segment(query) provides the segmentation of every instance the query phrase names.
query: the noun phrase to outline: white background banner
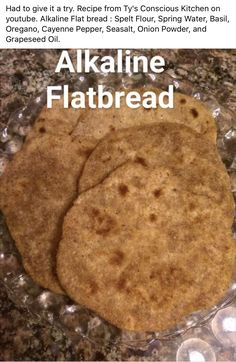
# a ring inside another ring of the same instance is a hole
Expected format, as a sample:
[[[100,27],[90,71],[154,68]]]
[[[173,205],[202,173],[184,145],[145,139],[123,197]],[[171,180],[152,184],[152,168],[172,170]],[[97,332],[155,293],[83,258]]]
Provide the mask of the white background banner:
[[[94,0],[90,2],[83,0],[29,0],[1,0],[0,9],[0,21],[1,27],[0,48],[7,48],[235,48],[236,42],[236,1],[208,0],[152,0],[148,1],[140,0],[119,1],[113,0]]]

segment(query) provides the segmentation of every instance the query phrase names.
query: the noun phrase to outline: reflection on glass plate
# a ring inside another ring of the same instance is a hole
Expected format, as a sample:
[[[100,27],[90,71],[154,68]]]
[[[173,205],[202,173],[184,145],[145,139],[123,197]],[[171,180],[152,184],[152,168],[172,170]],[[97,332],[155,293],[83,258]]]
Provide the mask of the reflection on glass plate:
[[[177,352],[176,359],[179,362],[183,361],[194,362],[214,362],[216,361],[216,357],[214,352],[211,346],[206,342],[198,338],[190,338],[182,343],[179,348]]]
[[[231,347],[235,347],[236,345],[236,306],[231,306],[218,311],[217,313],[211,322],[212,331],[219,342],[220,342],[225,346]]]

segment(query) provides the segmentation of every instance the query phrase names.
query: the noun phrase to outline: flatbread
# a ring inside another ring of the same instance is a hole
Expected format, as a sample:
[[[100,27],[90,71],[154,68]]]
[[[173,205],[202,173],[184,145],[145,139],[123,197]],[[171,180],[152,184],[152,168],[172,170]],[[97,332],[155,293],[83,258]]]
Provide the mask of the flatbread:
[[[202,102],[193,97],[184,95],[180,93],[176,92],[174,96],[175,103],[175,107],[172,109],[168,109],[158,108],[158,118],[160,118],[162,122],[174,122],[183,124],[189,127],[207,138],[210,142],[216,143],[217,132],[216,128],[216,124],[211,112],[206,107]]]
[[[53,103],[52,110],[44,107],[27,138],[26,143],[21,152],[17,154],[0,181],[1,185],[1,195],[0,206],[6,216],[10,231],[23,258],[24,265],[29,274],[42,286],[57,292],[62,292],[57,280],[54,269],[55,263],[54,256],[61,229],[61,223],[65,212],[76,195],[75,184],[78,180],[86,160],[103,136],[114,129],[125,128],[131,125],[145,124],[159,121],[158,116],[154,111],[146,111],[142,109],[134,111],[123,105],[121,109],[105,110],[96,110],[64,108],[63,99]],[[186,104],[180,101],[181,107],[176,109],[176,114],[182,112],[184,106],[190,102],[187,96],[182,96],[187,98]],[[47,199],[44,198],[44,190],[48,188]],[[37,182],[39,190],[35,191],[35,178]],[[199,123],[203,122],[204,117],[198,117]],[[185,115],[184,122],[189,120],[189,115]],[[44,220],[47,220],[46,227],[42,225]],[[20,185],[23,178],[25,186]],[[62,173],[55,171],[63,168]],[[41,228],[44,232],[39,235]],[[59,182],[63,176],[63,182]],[[50,186],[46,183],[50,180]],[[65,176],[66,172],[70,174]]]
[[[54,100],[53,103],[52,108],[48,108],[44,106],[33,126],[32,129],[27,138],[30,139],[46,133],[52,135],[70,135],[75,128],[80,118],[80,117],[84,117],[88,110],[86,109],[75,109],[70,106],[68,108],[64,108],[64,98],[58,100]]]
[[[94,143],[86,142],[81,143],[79,139],[74,139],[71,135],[82,114],[89,110],[79,110],[71,108],[65,109],[63,99],[54,102],[52,110],[44,107],[28,135],[21,151],[15,155],[4,174],[0,179],[1,194],[0,207],[5,215],[9,229],[19,251],[20,251],[25,269],[38,284],[55,292],[59,293],[63,292],[58,282],[55,270],[55,259],[57,244],[60,238],[61,227],[64,215],[67,210],[77,195],[78,179],[87,158],[93,149]]]
[[[80,150],[80,144],[73,142],[69,136],[52,136],[43,134],[34,139],[29,140],[24,144],[23,148],[14,158],[1,179],[1,195],[0,206],[3,211],[12,236],[22,257],[23,264],[26,270],[38,284],[55,292],[63,293],[57,279],[55,271],[55,258],[58,240],[61,238],[61,227],[64,215],[75,198],[77,194],[77,181],[85,156]]]
[[[175,92],[174,97],[174,109],[165,109],[158,107],[155,109],[146,109],[142,107],[136,109],[132,109],[126,106],[124,99],[122,99],[120,108],[118,109],[112,107],[108,109],[95,109],[90,112],[82,114],[73,133],[79,137],[88,138],[92,137],[96,139],[99,139],[109,132],[119,129],[159,122],[173,122],[183,124],[191,128],[214,143],[216,143],[216,128],[215,121],[210,112],[204,105],[203,103],[192,97]],[[161,90],[151,88],[135,89],[142,94],[146,91],[152,91],[158,94],[162,91]]]
[[[79,138],[81,142],[87,142],[91,147],[96,145],[97,141],[103,137],[108,133],[118,129],[160,122],[174,122],[186,125],[207,138],[214,143],[216,142],[216,127],[214,119],[209,110],[205,107],[203,103],[192,97],[176,92],[174,96],[175,103],[173,109],[165,109],[158,107],[155,109],[146,109],[142,107],[136,109],[132,109],[126,106],[124,99],[122,99],[120,108],[111,107],[110,109],[73,109],[71,106],[66,110],[63,105],[63,99],[53,102],[53,109],[44,108],[36,122],[29,137],[37,137],[39,133],[62,134],[70,134]],[[151,91],[159,94],[161,90],[154,88],[139,88],[141,89],[134,89],[142,94],[146,91]]]
[[[228,177],[222,175],[216,166],[204,165],[198,158],[188,167],[171,162],[166,163],[164,154],[160,164],[146,165],[130,161],[114,170],[103,182],[80,195],[64,219],[62,240],[59,245],[57,260],[57,272],[61,284],[69,296],[78,303],[82,304],[96,312],[102,317],[116,326],[125,329],[139,331],[161,331],[173,327],[185,316],[194,311],[211,307],[221,299],[230,283],[235,249],[230,233],[230,225],[233,219],[233,204]]]
[[[209,163],[217,165],[219,174],[226,173],[225,167],[220,159],[215,145],[207,141],[202,139],[202,136],[189,128],[181,124],[165,122],[130,128],[119,130],[108,135],[101,140],[88,159],[84,167],[83,172],[79,180],[79,191],[83,192],[99,183],[116,168],[131,159],[144,164],[152,162],[156,162],[163,158],[167,163],[173,160],[177,163],[182,163],[189,164],[195,159],[200,158],[208,161]]]

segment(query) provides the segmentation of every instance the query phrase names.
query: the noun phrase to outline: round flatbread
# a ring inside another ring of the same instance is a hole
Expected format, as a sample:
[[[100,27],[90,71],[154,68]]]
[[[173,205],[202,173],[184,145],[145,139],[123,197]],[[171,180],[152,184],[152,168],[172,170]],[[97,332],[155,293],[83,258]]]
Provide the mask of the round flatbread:
[[[77,194],[77,182],[84,154],[80,152],[80,145],[72,141],[70,137],[62,135],[58,136],[43,135],[26,141],[21,152],[17,153],[6,170],[4,175],[1,179],[1,195],[0,204],[6,218],[7,224],[10,230],[11,234],[22,257],[23,264],[26,270],[38,284],[55,292],[63,293],[57,279],[55,271],[55,258],[58,241],[61,236],[61,228],[64,216]]]
[[[59,245],[57,260],[57,272],[61,284],[69,296],[77,302],[91,309],[116,326],[125,329],[139,331],[161,331],[173,327],[185,316],[197,310],[213,307],[223,296],[230,283],[235,252],[235,247],[231,238],[230,228],[233,218],[233,206],[228,176],[223,174],[213,165],[202,163],[201,159],[196,159],[188,166],[165,161],[165,153],[161,162],[149,165],[130,161],[114,170],[103,182],[80,195],[64,219],[62,240]]]

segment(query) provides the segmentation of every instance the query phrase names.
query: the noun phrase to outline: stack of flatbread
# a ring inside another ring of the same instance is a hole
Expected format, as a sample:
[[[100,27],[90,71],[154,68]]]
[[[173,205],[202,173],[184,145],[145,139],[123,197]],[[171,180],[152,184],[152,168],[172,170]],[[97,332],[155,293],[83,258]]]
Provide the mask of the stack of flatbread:
[[[130,109],[123,103],[120,108],[85,110],[63,109],[63,101],[58,101],[52,109],[43,109],[32,130],[27,137],[22,150],[15,156],[1,179],[0,204],[26,270],[36,282],[56,293],[65,293],[75,301],[86,306],[118,327],[138,331],[160,331],[174,326],[186,315],[197,310],[212,307],[220,301],[230,284],[235,254],[235,246],[231,235],[234,207],[229,178],[216,149],[216,130],[213,117],[202,103],[188,96],[175,93],[175,109]]]

